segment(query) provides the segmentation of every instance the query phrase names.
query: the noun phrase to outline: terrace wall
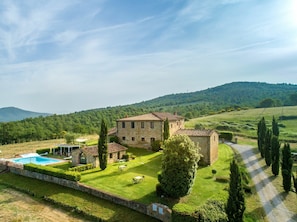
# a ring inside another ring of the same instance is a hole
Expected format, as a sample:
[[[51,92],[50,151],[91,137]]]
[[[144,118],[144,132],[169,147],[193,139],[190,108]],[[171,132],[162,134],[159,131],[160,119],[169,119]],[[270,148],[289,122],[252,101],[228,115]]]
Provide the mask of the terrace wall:
[[[165,208],[161,212],[163,213],[156,213],[156,209],[152,210],[152,205],[147,206],[147,205],[137,202],[133,201],[104,192],[80,183],[72,181],[43,174],[22,169],[21,167],[12,165],[6,163],[9,171],[15,174],[40,180],[57,184],[83,192],[84,192],[102,199],[104,199],[112,202],[129,208],[139,212],[145,214],[163,221],[167,222],[171,221],[171,210],[166,206],[159,204],[158,205],[159,208]],[[4,164],[0,162],[0,165]],[[155,209],[155,204],[154,207]]]

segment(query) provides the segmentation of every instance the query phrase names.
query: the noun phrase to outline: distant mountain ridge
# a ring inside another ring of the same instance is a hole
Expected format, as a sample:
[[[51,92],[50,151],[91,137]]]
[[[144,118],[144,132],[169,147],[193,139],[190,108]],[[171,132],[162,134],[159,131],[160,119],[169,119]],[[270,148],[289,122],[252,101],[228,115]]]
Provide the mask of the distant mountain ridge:
[[[32,118],[42,116],[48,116],[51,114],[45,113],[41,113],[29,111],[14,107],[3,107],[5,108],[0,108],[0,122],[4,122],[17,121],[22,120],[28,118]]]

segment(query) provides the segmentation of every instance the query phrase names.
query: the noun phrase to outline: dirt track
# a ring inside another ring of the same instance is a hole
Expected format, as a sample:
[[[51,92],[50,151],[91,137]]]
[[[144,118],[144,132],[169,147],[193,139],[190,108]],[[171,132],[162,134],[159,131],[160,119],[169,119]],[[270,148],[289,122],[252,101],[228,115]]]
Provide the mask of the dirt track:
[[[240,153],[255,185],[257,191],[260,198],[267,217],[268,221],[273,222],[297,222],[297,215],[289,211],[283,203],[281,198],[279,194],[273,185],[270,178],[266,174],[258,163],[258,160],[256,156],[253,152],[252,147],[247,145],[241,145],[230,143],[226,144],[230,146],[236,150]]]

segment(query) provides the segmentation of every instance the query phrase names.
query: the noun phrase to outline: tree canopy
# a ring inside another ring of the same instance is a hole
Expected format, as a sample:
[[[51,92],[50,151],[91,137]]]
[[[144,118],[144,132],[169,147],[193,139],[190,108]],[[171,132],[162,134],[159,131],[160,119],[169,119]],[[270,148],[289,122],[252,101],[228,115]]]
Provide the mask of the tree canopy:
[[[166,194],[174,198],[182,197],[190,193],[195,180],[197,168],[198,168],[198,161],[200,160],[200,156],[199,152],[200,148],[186,135],[176,135],[171,137],[164,142],[163,149],[163,155],[161,169],[161,174],[159,174],[158,179],[160,183],[162,188]]]

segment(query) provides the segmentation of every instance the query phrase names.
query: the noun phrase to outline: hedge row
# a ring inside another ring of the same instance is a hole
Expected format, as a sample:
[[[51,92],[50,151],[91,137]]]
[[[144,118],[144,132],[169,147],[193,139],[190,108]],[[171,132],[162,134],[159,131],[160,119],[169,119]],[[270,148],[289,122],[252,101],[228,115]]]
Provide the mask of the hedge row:
[[[69,171],[80,172],[85,171],[91,169],[95,168],[94,167],[93,164],[89,163],[91,164],[87,164],[74,167],[70,168],[69,167]]]
[[[30,171],[48,175],[64,179],[74,181],[79,181],[81,178],[81,174],[78,172],[74,172],[66,171],[56,168],[48,166],[43,166],[30,163],[31,164],[26,164],[24,165],[24,169]]]
[[[49,153],[50,153],[50,148],[43,148],[45,149],[40,149],[36,150],[36,153],[40,154]]]

